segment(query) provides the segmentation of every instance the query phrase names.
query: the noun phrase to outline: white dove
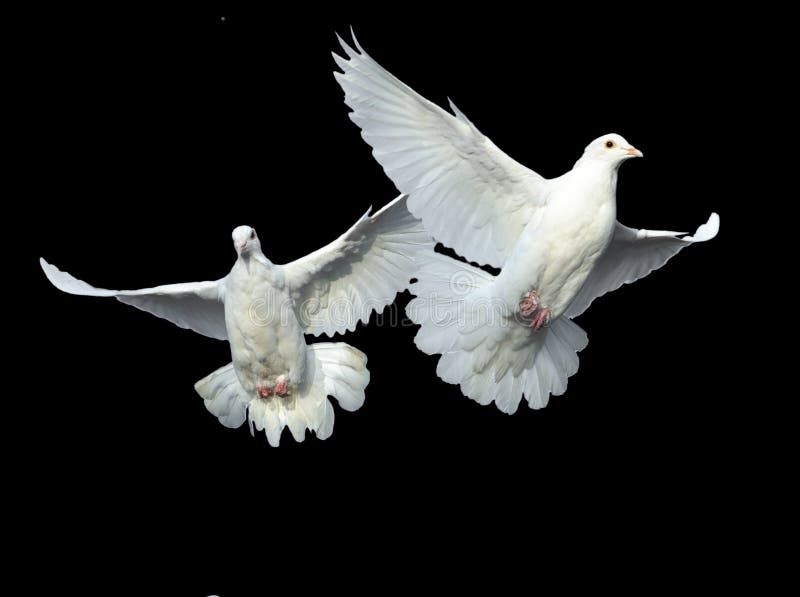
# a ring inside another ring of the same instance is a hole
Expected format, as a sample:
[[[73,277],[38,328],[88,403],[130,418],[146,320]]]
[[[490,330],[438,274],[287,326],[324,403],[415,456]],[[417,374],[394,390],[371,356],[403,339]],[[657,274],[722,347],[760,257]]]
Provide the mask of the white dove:
[[[232,235],[238,257],[229,275],[215,281],[167,285],[143,290],[119,291],[94,288],[40,259],[40,263],[48,279],[63,292],[80,295],[112,297],[209,337],[229,341],[233,361],[194,384],[209,410],[227,427],[237,428],[248,418],[252,429],[264,430],[271,446],[278,446],[283,427],[288,426],[296,442],[303,441],[307,428],[323,440],[331,435],[335,416],[327,395],[335,396],[343,409],[353,411],[363,405],[369,377],[366,354],[342,342],[306,344],[304,333],[331,335],[354,330],[358,321],[367,322],[373,309],[380,311],[394,300],[395,294],[405,288],[416,271],[415,256],[433,247],[420,222],[408,213],[405,196],[401,196],[370,217],[369,211],[345,233],[327,246],[286,265],[273,264],[263,253],[257,232],[248,226],[237,227]]]
[[[469,260],[503,269],[497,277],[441,254],[430,253],[421,261],[416,283],[409,287],[417,297],[408,306],[409,317],[421,326],[414,343],[426,354],[442,354],[436,373],[446,382],[458,384],[465,395],[484,405],[494,401],[502,412],[514,413],[524,395],[532,409],[546,406],[550,394],[559,395],[566,391],[567,378],[578,370],[578,352],[588,344],[585,332],[570,320],[584,311],[595,298],[647,275],[689,244],[714,238],[720,222],[716,213],[690,237],[674,232],[630,229],[616,222],[616,181],[621,162],[643,155],[618,134],[606,134],[590,143],[571,171],[550,181],[511,159],[484,135],[450,102],[455,117],[424,98],[376,63],[353,38],[357,52],[339,38],[348,59],[332,54],[342,73],[334,73],[345,94],[345,102],[352,110],[350,117],[362,130],[362,136],[373,148],[373,155],[400,191],[409,195],[408,208],[434,237]]]

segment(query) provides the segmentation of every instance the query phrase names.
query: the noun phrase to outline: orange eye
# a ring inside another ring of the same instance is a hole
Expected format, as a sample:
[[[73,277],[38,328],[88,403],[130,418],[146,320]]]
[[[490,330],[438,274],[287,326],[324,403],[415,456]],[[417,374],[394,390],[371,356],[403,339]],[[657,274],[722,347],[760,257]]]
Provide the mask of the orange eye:
[[[606,148],[614,148],[616,145],[614,141],[608,140],[605,144]]]

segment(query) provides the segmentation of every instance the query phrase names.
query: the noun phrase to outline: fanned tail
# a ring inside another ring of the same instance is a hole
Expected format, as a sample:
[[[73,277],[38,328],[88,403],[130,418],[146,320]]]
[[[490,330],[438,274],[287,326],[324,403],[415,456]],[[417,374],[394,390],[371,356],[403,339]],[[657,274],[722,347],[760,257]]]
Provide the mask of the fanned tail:
[[[334,396],[342,408],[348,411],[355,411],[363,405],[365,398],[365,389],[369,382],[370,375],[366,366],[367,358],[364,353],[345,343],[316,343],[308,346],[308,356],[305,381],[292,395],[281,398],[253,399],[249,404],[248,416],[252,429],[265,431],[269,444],[278,447],[283,429],[288,426],[294,439],[299,442],[304,441],[306,428],[312,431],[322,440],[327,439],[333,431],[334,410],[327,396]]]
[[[355,411],[363,405],[365,398],[365,389],[369,382],[370,375],[366,366],[367,358],[364,353],[344,343],[317,343],[308,346],[308,357],[305,382],[289,396],[279,398],[274,396],[265,400],[247,394],[239,382],[232,363],[222,367],[196,383],[195,388],[205,402],[206,407],[225,427],[238,428],[249,416],[250,428],[265,431],[269,444],[278,447],[283,429],[288,426],[294,439],[299,442],[304,441],[306,428],[312,430],[320,440],[331,436],[334,422],[334,410],[327,396],[335,397],[342,408],[348,411]]]
[[[546,407],[550,394],[559,395],[565,392],[568,378],[578,370],[577,353],[587,345],[588,340],[584,331],[569,319],[563,317],[552,321],[550,326],[533,333],[525,323],[515,320],[509,307],[489,299],[493,293],[481,291],[494,282],[494,276],[454,259],[432,252],[421,260],[416,282],[408,289],[417,296],[407,307],[407,315],[421,327],[415,338],[416,345],[426,354],[442,354],[436,370],[439,377],[449,383],[458,384],[465,395],[481,404],[495,403],[500,410],[510,414],[516,411],[524,394],[531,408]]]

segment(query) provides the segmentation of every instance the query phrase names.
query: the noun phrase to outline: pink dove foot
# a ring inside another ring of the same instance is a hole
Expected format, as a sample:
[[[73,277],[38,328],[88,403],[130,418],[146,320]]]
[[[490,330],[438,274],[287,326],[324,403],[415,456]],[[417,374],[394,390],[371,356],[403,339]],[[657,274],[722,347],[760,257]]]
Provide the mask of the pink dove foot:
[[[531,290],[528,294],[524,296],[519,305],[520,306],[521,314],[526,317],[532,314],[539,306],[541,302],[539,298],[538,294],[535,290]]]
[[[276,384],[274,389],[276,395],[281,397],[285,395],[288,391],[288,376],[284,374],[278,376],[276,380]]]
[[[550,322],[551,316],[551,312],[550,308],[545,306],[540,308],[534,315],[531,321],[530,326],[533,331],[538,331],[542,327],[548,326]]]

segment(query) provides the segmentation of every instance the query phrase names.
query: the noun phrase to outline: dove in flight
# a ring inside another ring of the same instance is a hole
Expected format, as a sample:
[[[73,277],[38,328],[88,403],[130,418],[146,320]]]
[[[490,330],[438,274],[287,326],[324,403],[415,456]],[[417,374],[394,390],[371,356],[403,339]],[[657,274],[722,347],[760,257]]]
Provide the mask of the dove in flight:
[[[53,285],[66,293],[114,298],[201,334],[230,343],[232,362],[194,384],[209,411],[226,427],[237,428],[248,418],[251,429],[264,430],[271,446],[278,446],[283,428],[288,426],[295,441],[302,442],[307,428],[324,440],[333,432],[334,412],[327,396],[334,396],[344,410],[353,411],[362,406],[369,377],[366,354],[342,342],[306,343],[304,334],[329,335],[355,329],[358,320],[366,324],[373,309],[379,311],[392,302],[396,293],[405,289],[416,271],[415,257],[422,251],[432,249],[432,240],[406,208],[406,197],[402,195],[373,215],[365,214],[342,236],[315,252],[285,265],[274,264],[263,254],[261,242],[254,228],[239,225],[231,234],[238,257],[228,275],[215,281],[166,285],[142,290],[120,291],[95,288],[40,259],[42,269]]]
[[[450,102],[453,115],[421,96],[374,61],[352,36],[356,50],[339,38],[346,57],[332,53],[340,71],[333,74],[343,90],[352,121],[358,125],[375,158],[399,190],[408,195],[408,207],[433,237],[468,260],[502,269],[497,276],[440,254],[426,253],[410,291],[417,296],[407,307],[408,316],[421,327],[414,340],[426,354],[441,354],[436,373],[446,382],[458,384],[465,395],[482,404],[494,402],[502,412],[515,413],[524,395],[532,409],[546,406],[550,394],[561,395],[566,389],[567,379],[579,369],[577,353],[587,345],[586,333],[570,320],[584,312],[595,298],[650,274],[686,246],[715,237],[720,219],[714,212],[692,237],[676,232],[631,229],[616,221],[616,184],[620,164],[643,154],[618,134],[606,134],[592,141],[569,172],[548,180],[507,156]]]

